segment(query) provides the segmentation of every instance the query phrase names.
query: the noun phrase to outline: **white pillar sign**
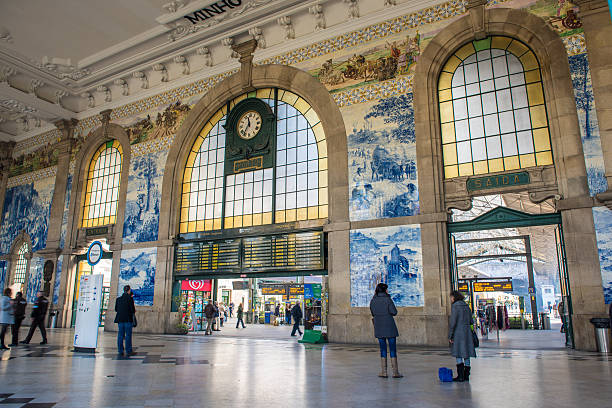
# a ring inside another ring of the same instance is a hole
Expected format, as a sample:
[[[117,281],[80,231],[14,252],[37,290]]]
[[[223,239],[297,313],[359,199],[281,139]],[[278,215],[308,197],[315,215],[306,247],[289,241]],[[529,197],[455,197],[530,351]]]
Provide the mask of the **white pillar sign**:
[[[77,312],[75,328],[74,346],[78,348],[96,349],[97,345],[98,330],[100,311],[102,302],[103,274],[85,275],[81,276],[79,290],[79,295],[77,307]]]

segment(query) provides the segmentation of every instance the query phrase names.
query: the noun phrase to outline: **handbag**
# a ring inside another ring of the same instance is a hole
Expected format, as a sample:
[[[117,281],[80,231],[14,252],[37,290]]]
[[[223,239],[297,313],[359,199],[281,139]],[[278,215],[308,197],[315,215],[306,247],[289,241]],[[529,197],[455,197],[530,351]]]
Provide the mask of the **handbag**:
[[[133,318],[133,327],[137,327],[137,323],[138,325],[136,316],[134,313]]]
[[[445,367],[441,367],[438,371],[439,380],[442,382],[453,382],[453,373],[451,369]]]
[[[479,339],[477,335],[474,330],[471,330],[473,342],[475,348],[478,348],[479,346]]]

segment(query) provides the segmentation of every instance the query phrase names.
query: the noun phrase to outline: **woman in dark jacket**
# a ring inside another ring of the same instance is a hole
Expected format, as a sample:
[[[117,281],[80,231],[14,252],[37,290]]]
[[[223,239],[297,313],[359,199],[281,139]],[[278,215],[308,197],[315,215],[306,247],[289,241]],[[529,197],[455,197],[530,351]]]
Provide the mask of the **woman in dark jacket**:
[[[399,334],[393,316],[397,315],[397,310],[390,296],[387,292],[388,286],[383,283],[379,283],[376,288],[375,293],[370,303],[370,310],[373,317],[375,336],[379,341],[381,356],[381,372],[378,377],[387,378],[387,341],[389,344],[389,350],[391,358],[393,373],[393,378],[399,378],[403,377],[398,370],[398,366],[396,348],[396,338]]]
[[[471,310],[464,300],[464,296],[459,291],[452,291],[450,297],[452,304],[448,338],[451,346],[451,352],[452,356],[456,357],[457,367],[457,376],[452,380],[460,382],[469,381],[469,377],[471,368],[470,361],[470,357],[476,357],[471,325],[474,324]]]

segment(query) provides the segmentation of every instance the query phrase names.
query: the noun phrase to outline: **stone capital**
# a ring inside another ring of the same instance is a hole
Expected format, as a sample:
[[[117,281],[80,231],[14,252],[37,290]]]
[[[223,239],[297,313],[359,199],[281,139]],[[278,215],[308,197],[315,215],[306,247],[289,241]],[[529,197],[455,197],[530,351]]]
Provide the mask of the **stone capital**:
[[[575,0],[574,2],[579,8],[579,15],[582,17],[586,17],[590,15],[604,12],[608,14],[610,13],[608,8],[608,4],[606,0]]]
[[[240,56],[239,60],[241,64],[241,78],[243,87],[245,91],[254,89],[252,85],[253,53],[257,47],[257,40],[252,39],[245,42],[231,46],[232,50],[239,54]]]
[[[74,131],[76,126],[78,122],[76,119],[62,119],[54,122],[54,124],[61,134],[56,146],[61,154],[66,153],[70,153],[71,151],[74,139]]]

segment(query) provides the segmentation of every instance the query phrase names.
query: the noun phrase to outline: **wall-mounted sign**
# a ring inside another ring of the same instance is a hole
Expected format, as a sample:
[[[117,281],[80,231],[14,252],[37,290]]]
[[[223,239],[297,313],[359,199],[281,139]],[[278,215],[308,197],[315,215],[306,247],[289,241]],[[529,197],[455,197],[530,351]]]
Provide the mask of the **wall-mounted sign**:
[[[214,17],[222,14],[230,10],[242,6],[242,0],[221,0],[213,3],[196,11],[191,15],[184,16],[188,21],[195,25],[199,23]]]
[[[513,287],[512,280],[489,280],[485,281],[473,281],[473,288],[474,292],[513,292]]]
[[[300,296],[304,295],[304,284],[289,284],[288,287],[288,292],[289,296]]]
[[[469,287],[469,283],[467,282],[459,282],[458,285],[458,291],[461,292],[468,292],[470,291]]]
[[[210,292],[212,287],[211,280],[183,280],[181,283],[181,290],[195,291],[199,291]]]
[[[530,177],[528,172],[519,172],[515,173],[469,178],[467,181],[467,191],[499,188],[529,184],[530,182]]]
[[[264,295],[286,295],[287,292],[287,288],[285,284],[261,284],[260,287],[263,296]]]
[[[85,229],[85,235],[88,237],[94,236],[105,235],[108,233],[108,226],[105,226],[101,227],[97,227],[89,228]]]
[[[87,262],[92,266],[96,265],[102,258],[103,252],[102,243],[99,241],[94,241],[89,247],[87,253]]]

